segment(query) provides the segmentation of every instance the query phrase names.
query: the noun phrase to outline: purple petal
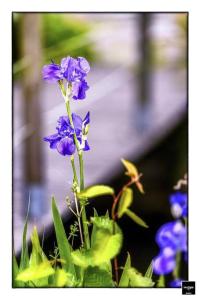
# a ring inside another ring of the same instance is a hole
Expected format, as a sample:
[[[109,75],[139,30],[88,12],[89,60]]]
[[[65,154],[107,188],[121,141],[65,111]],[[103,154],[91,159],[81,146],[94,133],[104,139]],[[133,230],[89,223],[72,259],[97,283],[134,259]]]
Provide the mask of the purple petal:
[[[184,281],[178,278],[176,279],[174,279],[174,280],[170,282],[169,286],[173,288],[178,288],[182,286],[182,281]]]
[[[90,66],[88,62],[85,58],[81,57],[78,57],[78,60],[81,71],[86,74],[90,71]]]
[[[67,81],[71,82],[75,80],[76,73],[75,71],[77,63],[77,61],[73,58],[68,56],[68,57],[62,59],[61,62],[61,69],[63,76]]]
[[[187,238],[187,234],[185,226],[179,221],[174,221],[176,222],[170,222],[163,225],[158,231],[156,235],[156,241],[158,245],[162,248],[166,247],[170,247],[174,249],[176,251],[186,251],[187,247],[187,243],[186,242]]]
[[[86,81],[81,81],[77,82],[73,82],[72,87],[72,92],[74,101],[75,100],[81,100],[85,99],[86,95],[86,92],[89,88],[89,86],[88,86]]]
[[[72,155],[75,151],[75,145],[73,139],[68,137],[64,137],[66,138],[62,138],[57,144],[57,149],[60,154],[65,156],[66,155]]]
[[[74,129],[71,127],[69,119],[67,116],[63,116],[59,117],[59,119],[57,123],[58,123],[58,126],[56,128],[61,136],[69,136],[74,134]]]
[[[52,63],[53,64],[45,65],[42,70],[43,79],[48,81],[49,82],[55,82],[59,80],[63,79],[63,77],[61,73],[61,69],[59,65]]]
[[[83,151],[87,151],[90,150],[90,147],[86,139],[85,143],[85,147],[84,145]]]
[[[84,127],[88,124],[90,123],[90,113],[89,111],[86,115],[86,116],[83,121]]]
[[[187,194],[185,193],[179,192],[175,192],[177,193],[173,193],[170,197],[170,200],[171,208],[173,216],[177,218],[183,216],[181,217],[186,217],[188,213],[187,210]]]
[[[164,253],[160,253],[153,261],[153,269],[154,273],[160,275],[164,275],[169,273],[173,271],[176,265],[176,262],[174,257],[167,257],[162,254]]]
[[[57,145],[58,141],[59,142],[61,138],[58,134],[54,134],[43,138],[43,140],[48,142],[50,143],[50,147],[51,149],[55,149]]]
[[[74,126],[76,133],[79,133],[79,135],[81,131],[82,133],[82,121],[81,117],[77,115],[74,113],[72,113],[72,118]]]

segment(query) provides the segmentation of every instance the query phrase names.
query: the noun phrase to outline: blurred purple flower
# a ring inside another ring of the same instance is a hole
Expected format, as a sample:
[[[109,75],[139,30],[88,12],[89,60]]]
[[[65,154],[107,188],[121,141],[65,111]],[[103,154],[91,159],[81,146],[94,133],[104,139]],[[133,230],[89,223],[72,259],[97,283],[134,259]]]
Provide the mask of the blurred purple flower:
[[[186,255],[187,251],[187,234],[186,227],[179,221],[174,221],[165,224],[162,226],[160,228],[157,232],[156,237],[156,241],[160,248],[160,252],[158,256],[154,258],[153,263],[153,269],[154,273],[162,275],[167,274],[173,271],[176,266],[176,256],[177,252],[184,252],[185,256]]]
[[[156,241],[160,248],[170,247],[174,252],[175,253],[178,251],[182,251],[186,252],[187,250],[187,234],[186,227],[179,221],[173,221],[175,222],[170,222],[163,225],[158,231],[156,235]]]
[[[160,275],[164,275],[169,273],[173,271],[176,265],[176,263],[175,259],[174,252],[170,247],[165,247],[167,248],[162,249],[158,256],[153,259],[153,270],[155,274]]]
[[[90,149],[89,145],[87,141],[87,135],[85,134],[86,128],[89,124],[90,120],[90,116],[89,111],[83,121],[81,117],[73,113],[72,114],[72,118],[74,126],[74,129],[70,124],[70,122],[68,116],[61,116],[58,121],[57,124],[58,124],[56,128],[57,132],[54,134],[46,137],[45,136],[43,140],[49,142],[50,144],[50,148],[53,149],[57,149],[58,152],[62,155],[71,155],[75,152],[76,148],[74,140],[74,133],[76,133],[80,148],[84,151],[86,151]]]
[[[54,64],[56,63],[52,63],[49,65],[45,65],[42,70],[43,78],[43,79],[48,81],[49,82],[56,82],[60,80],[66,79],[68,83],[70,83],[72,87],[72,98],[76,100],[81,99],[85,99],[86,95],[85,91],[86,92],[89,88],[89,87],[85,79],[87,75],[90,70],[90,66],[86,59],[82,57],[74,58],[73,58],[69,56],[67,57],[62,59],[60,65]]]
[[[169,283],[169,286],[173,288],[178,288],[182,286],[182,281],[184,281],[178,278],[176,279],[175,279]]]
[[[175,218],[183,217],[187,217],[188,213],[187,198],[187,194],[185,193],[179,192],[175,192],[177,193],[173,193],[170,197],[171,210],[172,214]]]

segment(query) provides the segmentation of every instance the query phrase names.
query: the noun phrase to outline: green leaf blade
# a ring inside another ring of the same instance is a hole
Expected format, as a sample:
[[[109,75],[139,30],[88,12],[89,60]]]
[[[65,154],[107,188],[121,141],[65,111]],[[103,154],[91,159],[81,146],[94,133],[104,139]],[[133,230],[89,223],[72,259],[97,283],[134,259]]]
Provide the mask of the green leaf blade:
[[[76,276],[74,264],[72,263],[72,259],[71,255],[70,246],[66,236],[65,230],[57,207],[56,204],[54,197],[52,197],[52,208],[53,218],[56,236],[58,246],[60,255],[60,258],[64,260],[65,262],[65,264],[63,264],[63,269],[64,267],[65,271],[71,273],[75,276]]]
[[[143,227],[148,228],[148,225],[138,216],[133,212],[128,209],[127,209],[125,213],[131,218],[134,222]]]
[[[148,268],[147,269],[146,274],[145,272],[145,277],[152,278],[153,272],[153,262],[152,260]]]
[[[151,279],[151,278],[146,277],[139,273],[136,269],[132,268],[131,267],[128,271],[129,276],[130,280],[130,286],[133,287],[152,287],[154,286],[154,282]]]
[[[74,264],[78,265],[83,268],[86,268],[90,266],[94,266],[92,267],[103,265],[101,264],[107,263],[118,254],[121,248],[122,242],[122,234],[119,230],[114,234],[112,234],[108,231],[110,230],[100,229],[98,227],[95,237],[92,248],[88,250],[77,250],[73,252],[72,253],[72,257]]]
[[[139,173],[138,175],[138,171],[135,165],[131,162],[127,160],[123,159],[121,159],[121,161],[126,169],[127,170],[126,175],[130,176],[131,177],[138,177]]]
[[[32,266],[22,271],[17,275],[16,280],[26,282],[38,280],[51,275],[54,274],[55,270],[53,269],[48,261],[47,261],[35,266]]]
[[[126,271],[131,268],[131,258],[129,253],[128,253],[125,265],[120,279],[119,286],[120,287],[128,287],[129,285],[129,281],[130,281],[128,272]]]
[[[111,273],[110,273],[105,270],[101,269],[98,267],[88,267],[85,271],[84,275],[83,286],[84,287],[93,288],[110,287],[114,287],[114,282],[113,282]]]
[[[20,271],[28,267],[29,263],[29,259],[27,243],[26,239],[27,237],[27,230],[28,224],[28,220],[26,217],[26,219],[23,230],[22,243],[22,247],[20,263],[20,268],[19,266]]]
[[[88,199],[100,196],[107,195],[112,195],[114,194],[114,190],[110,187],[105,185],[95,185],[90,187],[89,187],[83,190],[79,193],[78,194],[78,198],[86,198]]]
[[[118,218],[121,218],[128,208],[132,204],[133,198],[133,193],[132,189],[128,188],[124,189],[121,197],[119,203],[117,215],[118,215]]]

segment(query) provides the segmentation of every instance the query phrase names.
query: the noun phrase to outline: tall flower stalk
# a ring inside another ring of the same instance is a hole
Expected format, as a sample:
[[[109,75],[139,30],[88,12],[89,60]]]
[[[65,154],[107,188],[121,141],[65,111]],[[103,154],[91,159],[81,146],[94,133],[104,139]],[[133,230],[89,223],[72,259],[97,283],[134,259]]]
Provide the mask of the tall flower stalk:
[[[87,141],[88,126],[90,121],[88,112],[83,122],[80,117],[71,113],[70,101],[75,100],[83,100],[86,96],[85,92],[89,87],[86,82],[85,78],[90,69],[89,63],[82,56],[75,59],[71,57],[63,58],[60,66],[53,62],[49,65],[45,65],[43,68],[43,78],[50,82],[57,82],[58,84],[65,102],[67,117],[60,117],[59,126],[57,127],[58,133],[44,138],[44,140],[50,142],[50,148],[57,148],[58,152],[63,155],[70,155],[73,173],[73,189],[78,221],[81,243],[83,243],[82,230],[80,220],[79,206],[77,202],[78,197],[77,193],[84,189],[84,174],[83,151],[86,151],[90,149]],[[84,238],[84,246],[88,249],[90,248],[90,244],[87,218],[85,208],[85,203],[79,200]],[[79,177],[80,183],[78,180],[75,163],[74,162],[74,151],[77,150],[79,161]]]

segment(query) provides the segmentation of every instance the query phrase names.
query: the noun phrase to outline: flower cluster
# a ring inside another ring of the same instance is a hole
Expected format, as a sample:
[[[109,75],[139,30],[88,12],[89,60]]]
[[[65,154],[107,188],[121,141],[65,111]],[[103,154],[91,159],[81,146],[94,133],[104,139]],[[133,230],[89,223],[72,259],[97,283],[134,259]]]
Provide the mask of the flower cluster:
[[[153,264],[154,272],[157,274],[162,275],[167,274],[173,271],[176,265],[176,254],[179,252],[183,252],[187,255],[187,234],[186,227],[181,223],[182,222],[178,220],[176,221],[170,222],[163,225],[158,231],[156,235],[156,241],[158,245],[160,248],[160,252],[158,256],[154,259]]]
[[[50,148],[53,149],[57,149],[58,152],[62,155],[70,155],[74,154],[76,147],[75,142],[74,135],[76,135],[80,150],[86,151],[90,149],[89,145],[87,141],[87,136],[90,119],[90,116],[89,111],[83,121],[82,118],[74,113],[72,113],[73,128],[70,122],[69,117],[67,116],[61,116],[58,121],[58,124],[56,128],[57,132],[55,134],[45,137],[44,140],[50,143]]]
[[[69,56],[67,57],[62,59],[60,65],[56,64],[53,61],[50,65],[45,65],[42,70],[43,78],[45,80],[49,82],[56,82],[66,80],[68,84],[71,89],[72,98],[75,100],[80,100],[85,99],[86,95],[86,91],[90,88],[89,87],[85,79],[87,75],[90,70],[90,66],[86,59],[82,57],[74,58],[73,58]]]

